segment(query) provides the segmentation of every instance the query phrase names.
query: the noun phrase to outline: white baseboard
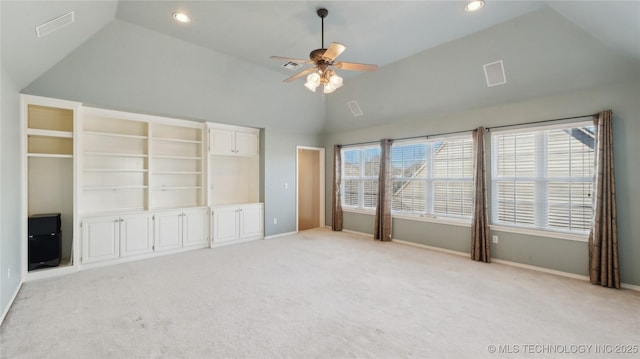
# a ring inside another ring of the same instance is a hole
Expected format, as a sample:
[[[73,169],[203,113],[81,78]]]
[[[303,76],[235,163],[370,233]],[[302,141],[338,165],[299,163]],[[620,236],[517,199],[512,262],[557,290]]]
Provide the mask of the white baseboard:
[[[18,293],[20,290],[23,283],[23,281],[21,280],[14,293],[4,309],[0,317],[0,324],[1,326],[3,322],[14,302],[17,297]]]
[[[365,237],[369,237],[367,238],[372,239],[373,234],[355,231],[344,229],[342,229],[342,232],[359,235]]]
[[[299,232],[293,231],[290,232],[282,233],[265,237],[264,238],[265,240],[270,239],[272,239],[287,236],[292,235],[297,233]]]
[[[511,261],[494,258],[490,259],[494,263],[507,265],[521,268],[541,272],[566,277],[586,281],[590,281],[588,276],[561,271],[530,265],[520,263]],[[462,252],[436,247],[402,240],[392,239],[392,241],[400,244],[412,246],[461,256],[469,257],[469,253]],[[640,286],[625,283],[621,283],[621,288],[637,291],[640,291]]]
[[[629,284],[625,283],[621,283],[621,288],[623,288],[631,290],[638,291],[640,292],[640,286],[636,285]]]
[[[526,264],[500,259],[493,258],[490,260],[494,263],[503,264],[515,267],[517,267],[536,271],[561,276],[576,279],[585,281],[589,281],[589,277],[587,276],[556,270]]]
[[[452,254],[460,256],[469,257],[468,253],[451,250],[433,246],[426,245],[418,243],[407,241],[395,239],[392,239],[392,242],[426,249]]]

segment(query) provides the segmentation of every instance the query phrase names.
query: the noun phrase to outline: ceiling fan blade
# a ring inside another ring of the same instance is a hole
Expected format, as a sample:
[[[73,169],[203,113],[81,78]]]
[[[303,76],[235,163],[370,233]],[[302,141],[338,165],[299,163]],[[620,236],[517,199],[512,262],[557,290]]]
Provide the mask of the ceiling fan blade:
[[[312,61],[308,60],[292,58],[277,56],[272,56],[269,58],[279,60],[290,61],[298,63],[305,63],[303,64],[313,63]]]
[[[291,82],[312,72],[316,70],[316,68],[314,67],[310,67],[306,69],[284,80],[285,83]]]
[[[342,70],[359,71],[376,71],[378,67],[378,65],[347,62],[337,62],[333,65],[337,68]]]
[[[330,61],[334,61],[340,54],[346,50],[346,47],[340,43],[332,42],[322,57],[326,60]]]

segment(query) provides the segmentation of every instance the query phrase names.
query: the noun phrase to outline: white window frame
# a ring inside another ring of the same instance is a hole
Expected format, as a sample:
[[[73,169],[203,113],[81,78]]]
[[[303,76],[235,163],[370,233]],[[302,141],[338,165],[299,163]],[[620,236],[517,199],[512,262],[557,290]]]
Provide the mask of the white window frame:
[[[547,130],[577,128],[594,126],[592,121],[581,121],[544,126],[522,127],[514,129],[491,131],[491,229],[517,233],[554,237],[572,240],[585,241],[589,231],[571,230],[565,230],[558,228],[549,227],[547,222],[548,192],[548,183],[561,181],[570,182],[594,182],[594,178],[558,177],[553,177],[553,181],[546,175],[547,171],[548,156],[546,142],[546,137],[540,132]],[[520,133],[535,132],[536,149],[542,149],[542,154],[536,153],[535,173],[533,177],[499,177],[497,162],[498,149],[494,136]],[[518,180],[525,182],[534,182],[534,226],[530,225],[498,221],[498,193],[497,182],[502,181],[512,181],[517,184]],[[545,201],[535,200],[540,196],[547,199]]]
[[[450,177],[442,178],[434,176],[434,149],[433,144],[437,142],[443,142],[461,140],[472,141],[471,133],[448,136],[431,137],[418,140],[406,140],[394,141],[392,147],[397,146],[417,144],[427,144],[426,151],[426,168],[427,176],[424,178],[400,177],[402,178],[393,177],[389,180],[394,181],[400,180],[405,181],[425,181],[425,208],[420,212],[412,211],[392,210],[393,217],[409,219],[418,219],[428,221],[443,221],[450,222],[454,224],[466,224],[471,222],[471,214],[467,216],[440,214],[435,214],[435,182],[469,182],[473,185],[473,171],[471,171],[471,177]]]
[[[341,189],[340,193],[343,210],[356,212],[375,213],[376,207],[364,207],[364,182],[373,180],[377,182],[379,180],[378,176],[365,176],[364,151],[371,149],[380,149],[380,144],[370,144],[372,145],[354,146],[344,147],[340,149],[341,151]],[[359,160],[360,158],[360,174],[357,176],[345,176],[345,168],[346,162],[344,156],[344,151],[353,151],[357,149],[360,153]],[[344,196],[345,194],[344,188],[345,180],[358,180],[358,205],[356,206],[346,204]]]

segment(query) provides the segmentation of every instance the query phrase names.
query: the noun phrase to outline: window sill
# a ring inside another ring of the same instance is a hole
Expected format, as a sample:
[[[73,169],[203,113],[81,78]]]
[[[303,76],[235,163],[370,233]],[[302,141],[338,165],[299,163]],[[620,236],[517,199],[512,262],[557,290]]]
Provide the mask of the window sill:
[[[450,218],[446,218],[428,215],[422,216],[419,215],[401,214],[392,213],[392,218],[397,218],[399,219],[434,223],[441,224],[458,226],[470,228],[471,226],[471,221],[469,220]],[[375,216],[375,210],[368,210],[353,208],[343,208],[343,212],[347,212]]]
[[[357,208],[347,208],[343,207],[343,212],[348,212],[352,213],[365,214],[375,216],[375,210],[369,210]]]
[[[470,228],[471,226],[471,221],[463,219],[451,218],[439,217],[431,215],[421,215],[399,214],[392,214],[392,218],[396,218],[400,219],[409,220],[442,224],[458,226]]]
[[[543,237],[548,238],[561,239],[582,242],[588,242],[588,234],[574,234],[535,229],[515,227],[503,225],[490,225],[490,230],[502,232],[521,234],[528,235]]]

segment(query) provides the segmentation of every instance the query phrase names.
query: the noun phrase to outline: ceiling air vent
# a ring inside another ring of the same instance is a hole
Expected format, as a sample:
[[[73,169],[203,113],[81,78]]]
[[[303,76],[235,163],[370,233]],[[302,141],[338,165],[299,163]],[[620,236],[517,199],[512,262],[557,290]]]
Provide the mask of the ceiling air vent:
[[[39,38],[49,34],[57,30],[74,22],[74,12],[72,11],[68,13],[57,18],[40,25],[36,27],[36,33]]]
[[[298,68],[302,66],[302,64],[292,61],[288,61],[288,62],[282,65],[281,66],[288,69],[293,71],[298,69]]]
[[[363,115],[363,113],[357,101],[355,100],[347,102],[347,104],[350,110],[354,117],[358,117]]]
[[[483,66],[487,84],[488,87],[491,87],[499,85],[506,84],[506,77],[504,71],[503,62],[504,61],[500,60],[495,62],[490,63]]]

